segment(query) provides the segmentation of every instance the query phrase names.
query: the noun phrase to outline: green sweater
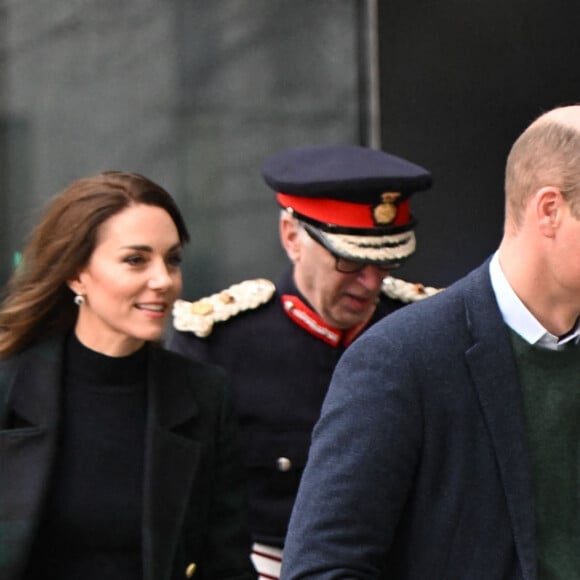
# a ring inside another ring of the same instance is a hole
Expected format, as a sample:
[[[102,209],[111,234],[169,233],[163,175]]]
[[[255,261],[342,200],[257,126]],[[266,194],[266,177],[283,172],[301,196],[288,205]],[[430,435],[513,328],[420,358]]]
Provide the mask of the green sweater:
[[[534,487],[538,553],[538,580],[567,580],[580,578],[580,348],[576,345],[558,352],[530,345],[513,331],[512,341],[522,389]]]

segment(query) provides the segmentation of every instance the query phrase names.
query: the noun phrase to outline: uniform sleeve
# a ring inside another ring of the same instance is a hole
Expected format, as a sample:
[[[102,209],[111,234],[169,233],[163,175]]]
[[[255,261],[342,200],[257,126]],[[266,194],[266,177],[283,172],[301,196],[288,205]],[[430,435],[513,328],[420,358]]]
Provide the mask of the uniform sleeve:
[[[217,444],[213,469],[212,496],[209,514],[209,522],[206,546],[207,550],[206,566],[207,574],[203,576],[214,579],[255,579],[257,576],[250,559],[251,547],[251,539],[247,522],[248,510],[245,469],[242,465],[236,423],[229,391],[225,390],[217,430]]]
[[[320,418],[313,432],[313,441],[292,515],[285,547],[282,574],[282,580],[298,579],[377,578],[384,574],[385,564],[398,522],[411,489],[421,447],[421,419],[420,405],[405,356],[397,351],[397,345],[368,335],[362,337],[346,351],[336,368]]]

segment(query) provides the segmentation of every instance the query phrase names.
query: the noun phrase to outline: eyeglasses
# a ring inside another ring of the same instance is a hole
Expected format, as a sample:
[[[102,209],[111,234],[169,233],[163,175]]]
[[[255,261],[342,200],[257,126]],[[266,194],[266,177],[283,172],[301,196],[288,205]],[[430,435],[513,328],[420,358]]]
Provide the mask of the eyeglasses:
[[[378,263],[370,261],[359,260],[350,260],[338,255],[327,247],[312,233],[307,225],[302,224],[309,237],[331,254],[335,260],[335,268],[339,273],[351,274],[358,273],[365,269],[368,266],[374,266],[380,271],[386,274],[392,270],[396,269],[400,266],[400,262],[382,262]]]
[[[400,264],[396,262],[382,263],[377,263],[369,261],[359,261],[349,260],[339,256],[327,249],[335,259],[335,268],[338,272],[350,274],[360,272],[368,266],[374,266],[380,271],[386,274],[393,270],[398,268]]]

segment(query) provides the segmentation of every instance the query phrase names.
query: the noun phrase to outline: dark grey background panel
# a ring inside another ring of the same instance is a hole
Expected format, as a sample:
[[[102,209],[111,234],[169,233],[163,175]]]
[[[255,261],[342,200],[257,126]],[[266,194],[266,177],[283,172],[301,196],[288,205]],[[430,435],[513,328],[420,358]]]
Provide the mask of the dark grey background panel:
[[[27,226],[35,220],[50,197],[74,179],[109,168],[141,172],[168,188],[182,208],[193,235],[184,262],[185,297],[192,298],[253,276],[276,277],[287,262],[278,240],[275,194],[261,181],[260,166],[264,157],[282,148],[313,143],[357,142],[361,139],[358,46],[359,0],[183,0],[124,2],[113,0],[50,0],[0,0],[0,182],[0,208],[23,227],[3,231],[0,240],[0,285],[12,269],[12,252],[22,247]]]
[[[435,189],[415,197],[414,211],[418,219],[418,252],[401,271],[407,278],[445,286],[464,274],[492,253],[501,238],[503,219],[503,182],[505,159],[512,143],[523,129],[541,112],[556,105],[580,101],[580,41],[578,35],[580,3],[563,0],[546,1],[542,0],[488,0],[433,2],[409,2],[405,0],[379,2],[382,136],[384,148],[398,151],[434,171]]]
[[[30,179],[30,131],[26,120],[13,116],[8,117],[0,117],[0,281],[8,280],[13,268],[19,264],[21,255],[22,241],[33,226],[33,222],[26,201],[29,197],[31,192]]]

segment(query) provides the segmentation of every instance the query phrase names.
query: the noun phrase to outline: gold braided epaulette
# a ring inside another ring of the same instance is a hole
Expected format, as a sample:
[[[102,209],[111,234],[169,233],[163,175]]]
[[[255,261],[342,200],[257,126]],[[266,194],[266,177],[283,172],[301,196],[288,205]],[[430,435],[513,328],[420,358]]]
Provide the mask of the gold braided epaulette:
[[[383,281],[381,291],[392,299],[399,300],[406,303],[417,302],[440,292],[443,288],[438,288],[426,286],[420,283],[411,283],[388,275]]]
[[[220,292],[193,302],[178,299],[173,305],[173,326],[180,331],[189,331],[202,338],[210,335],[215,322],[225,321],[243,311],[254,309],[270,300],[275,291],[275,286],[270,280],[259,278],[235,284]]]

